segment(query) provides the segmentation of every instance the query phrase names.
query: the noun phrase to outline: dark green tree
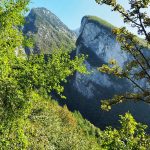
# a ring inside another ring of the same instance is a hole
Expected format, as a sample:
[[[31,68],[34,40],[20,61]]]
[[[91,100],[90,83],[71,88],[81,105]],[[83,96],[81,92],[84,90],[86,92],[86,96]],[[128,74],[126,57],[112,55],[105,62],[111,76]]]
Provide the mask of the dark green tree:
[[[112,10],[118,12],[122,17],[125,24],[130,24],[132,28],[133,28],[137,29],[137,33],[145,37],[145,41],[139,38],[138,37],[127,30],[126,27],[118,28],[114,29],[113,32],[117,37],[117,39],[121,45],[122,50],[129,54],[130,59],[124,68],[122,68],[118,65],[117,60],[111,60],[106,64],[99,68],[100,71],[105,73],[112,74],[119,77],[120,78],[125,78],[129,80],[133,85],[135,90],[131,93],[126,93],[122,95],[116,95],[111,99],[102,101],[102,108],[107,110],[111,108],[111,105],[123,102],[127,100],[139,101],[143,101],[147,103],[150,103],[150,89],[149,91],[150,85],[150,58],[149,54],[150,36],[149,27],[150,29],[150,17],[148,13],[148,10],[150,5],[150,1],[148,0],[130,0],[128,1],[130,8],[131,9],[127,10],[120,4],[115,0],[94,0],[99,4],[105,4],[109,6],[111,6]],[[147,84],[141,84],[141,82],[145,82]]]

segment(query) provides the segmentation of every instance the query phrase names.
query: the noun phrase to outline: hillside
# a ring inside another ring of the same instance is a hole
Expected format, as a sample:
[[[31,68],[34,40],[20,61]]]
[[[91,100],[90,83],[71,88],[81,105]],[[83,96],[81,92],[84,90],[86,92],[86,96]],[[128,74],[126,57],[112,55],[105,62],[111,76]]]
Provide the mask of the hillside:
[[[121,128],[115,129],[109,127],[104,131],[102,131],[98,128],[93,125],[88,121],[82,117],[82,115],[78,112],[73,112],[75,113],[70,112],[66,106],[62,107],[54,100],[50,98],[46,99],[42,97],[36,93],[32,93],[33,98],[30,104],[30,108],[28,111],[28,115],[24,115],[23,120],[21,118],[16,120],[9,126],[10,130],[5,130],[5,133],[9,132],[8,134],[0,134],[0,145],[1,149],[14,149],[18,150],[22,149],[29,150],[63,150],[107,150],[118,149],[122,148],[124,150],[132,148],[139,146],[139,142],[141,144],[141,148],[145,150],[149,147],[149,143],[150,139],[149,136],[145,135],[145,131],[144,131],[146,127],[141,124],[137,123],[132,116],[128,113],[121,117]],[[128,138],[128,144],[123,142]],[[143,141],[140,140],[141,136],[145,140]],[[127,132],[131,133],[130,136],[125,133]],[[131,146],[131,142],[135,144]],[[138,147],[138,150],[141,150],[140,147]]]
[[[65,150],[100,150],[100,146],[98,143],[98,139],[100,135],[101,131],[97,128],[84,119],[82,117],[79,113],[70,113],[66,106],[62,107],[60,107],[56,101],[49,99],[45,99],[38,95],[34,93],[33,92],[34,98],[32,102],[30,112],[26,117],[26,122],[22,128],[22,126],[23,125],[18,126],[18,122],[22,121],[21,120],[17,120],[13,123],[14,127],[19,126],[15,129],[16,128],[11,128],[11,134],[7,135],[7,148],[15,149],[19,150],[19,146],[22,149],[29,149],[38,150],[36,149],[45,150],[60,150],[64,149]],[[4,142],[0,140],[0,147],[5,149],[5,143],[3,143]],[[20,130],[21,132],[21,139],[19,140],[17,136],[17,135]],[[2,136],[3,135],[0,135],[0,139],[3,139],[6,135]],[[21,129],[19,127],[21,126]]]
[[[28,16],[26,18],[26,23],[24,27],[23,31],[26,36],[33,37],[35,44],[33,51],[35,53],[39,53],[41,52],[47,54],[45,53],[50,53],[52,50],[63,47],[64,48],[71,50],[72,49],[75,47],[75,43],[76,37],[75,33],[69,29],[68,28],[59,18],[50,11],[45,8],[33,8],[30,12]],[[28,50],[26,50],[27,55],[29,53],[31,52]]]
[[[31,146],[31,148],[36,149],[50,149],[63,150],[61,149],[68,150],[90,150],[88,149],[95,150],[100,150],[100,145],[99,147],[98,142],[95,136],[95,134],[100,134],[100,130],[95,127],[87,121],[80,117],[80,122],[84,122],[81,124],[79,124],[79,119],[78,114],[73,114],[66,108],[68,107],[61,107],[55,102],[51,100],[52,101],[44,101],[39,99],[38,103],[36,103],[33,109],[34,110],[31,115],[30,118],[31,127],[33,127],[36,134],[31,136],[30,140],[32,141]]]

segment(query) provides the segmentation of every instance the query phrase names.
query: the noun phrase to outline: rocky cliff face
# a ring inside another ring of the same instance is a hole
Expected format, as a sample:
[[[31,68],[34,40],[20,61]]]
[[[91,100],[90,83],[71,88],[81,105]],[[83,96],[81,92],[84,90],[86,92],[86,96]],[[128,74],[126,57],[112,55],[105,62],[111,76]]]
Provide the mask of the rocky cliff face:
[[[67,48],[71,49],[75,47],[76,36],[75,33],[68,29],[68,27],[62,23],[60,19],[50,11],[45,8],[33,8],[30,12],[28,16],[26,18],[26,23],[23,30],[24,34],[31,37],[32,36],[35,42],[35,48],[33,49],[33,53],[41,53],[39,52],[45,53],[49,53],[54,49],[61,48],[59,47]],[[27,53],[30,53],[30,50],[26,50]]]
[[[110,112],[105,112],[100,109],[100,100],[107,98],[111,98],[114,94],[118,94],[127,91],[131,90],[131,85],[128,81],[119,79],[112,76],[101,73],[96,69],[103,64],[108,62],[112,58],[117,60],[122,67],[123,67],[126,62],[129,56],[120,49],[120,44],[116,41],[116,37],[112,34],[112,30],[114,27],[110,24],[99,18],[91,16],[87,16],[82,19],[81,26],[76,44],[77,48],[76,55],[80,54],[84,54],[89,55],[85,62],[87,69],[92,73],[89,75],[85,75],[76,73],[73,78],[69,78],[69,81],[65,88],[65,94],[69,100],[66,101],[62,100],[61,103],[68,105],[69,109],[74,110],[79,110],[85,118],[89,120],[97,126],[103,128],[109,125],[116,126],[118,125],[118,115],[122,114],[128,111],[130,111],[137,120],[146,124],[150,125],[149,112],[150,114],[150,106],[141,102],[139,103],[128,102],[114,106]],[[25,35],[32,36],[35,41],[35,48],[33,49],[33,53],[51,53],[52,49],[63,47],[71,49],[75,46],[76,35],[70,30],[51,12],[44,8],[35,8],[37,9],[32,9],[26,19],[27,23],[25,25],[23,30]],[[32,51],[27,48],[26,53],[28,54]]]
[[[97,126],[102,128],[109,125],[115,126],[119,124],[117,123],[118,115],[122,114],[128,111],[130,111],[133,115],[138,121],[143,122],[150,125],[149,112],[150,114],[150,106],[141,102],[138,103],[128,102],[114,106],[110,112],[105,112],[100,109],[100,99],[111,98],[115,94],[119,94],[123,92],[131,90],[131,84],[126,80],[116,78],[112,76],[101,73],[96,69],[103,64],[108,62],[112,58],[117,60],[122,68],[128,60],[129,56],[121,50],[120,45],[116,40],[115,36],[112,32],[113,26],[103,20],[99,19],[100,18],[89,16],[85,16],[82,20],[80,31],[80,34],[77,40],[77,55],[82,53],[89,56],[85,63],[88,69],[92,73],[89,75],[85,75],[77,73],[75,74],[74,79],[70,80],[69,85],[67,85],[65,93],[68,97],[67,105],[70,109],[74,110],[78,109],[83,115]]]
[[[78,73],[76,74],[75,87],[79,89],[77,90],[84,93],[81,94],[85,94],[88,98],[94,98],[95,94],[94,91],[97,91],[103,97],[105,94],[102,93],[102,91],[97,90],[97,87],[92,85],[98,85],[104,88],[105,86],[105,92],[107,88],[111,88],[111,92],[113,90],[117,92],[124,90],[122,84],[129,85],[123,80],[119,80],[105,74],[100,73],[97,69],[97,68],[106,63],[111,59],[116,59],[119,63],[119,65],[123,67],[125,62],[129,59],[128,58],[127,54],[120,50],[120,45],[116,40],[115,36],[114,36],[111,31],[113,29],[109,27],[97,21],[97,22],[91,19],[90,20],[88,16],[82,19],[82,22],[80,30],[80,35],[77,41],[77,54],[83,53],[89,56],[85,63],[86,63],[87,67],[89,71],[91,70],[94,72],[89,76],[85,76],[81,75]],[[87,87],[87,84],[91,85],[88,87],[90,88],[84,88]],[[85,91],[86,89],[88,91],[86,93]],[[95,84],[90,84],[88,83],[93,83]],[[84,91],[81,88],[85,89]]]

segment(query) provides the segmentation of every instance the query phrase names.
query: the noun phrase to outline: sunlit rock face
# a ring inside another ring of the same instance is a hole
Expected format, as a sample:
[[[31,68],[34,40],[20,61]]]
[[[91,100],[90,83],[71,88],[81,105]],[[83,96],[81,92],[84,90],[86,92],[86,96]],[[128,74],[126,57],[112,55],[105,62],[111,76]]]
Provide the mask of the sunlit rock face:
[[[87,67],[89,71],[93,70],[92,71],[91,75],[82,75],[78,73],[76,74],[75,87],[78,88],[78,91],[85,95],[89,98],[94,98],[95,94],[94,91],[98,92],[103,98],[103,92],[99,91],[97,85],[101,87],[106,89],[112,87],[110,88],[116,92],[119,92],[124,91],[124,86],[128,87],[129,85],[123,80],[116,79],[111,76],[106,75],[106,74],[101,73],[96,69],[99,67],[103,64],[108,62],[111,59],[116,59],[122,68],[128,59],[128,55],[121,50],[120,49],[120,44],[116,41],[116,37],[112,34],[111,29],[112,28],[107,28],[106,26],[88,20],[88,17],[83,17],[80,31],[80,35],[77,41],[77,55],[81,53],[88,55],[88,59],[85,62]],[[79,89],[84,87],[85,91],[81,89]],[[94,86],[95,83],[97,86]],[[123,87],[122,84],[124,85]]]
[[[116,59],[121,67],[124,67],[125,63],[128,61],[129,57],[125,52],[121,50],[120,44],[116,41],[116,37],[112,32],[112,28],[108,25],[98,21],[90,19],[87,17],[83,17],[81,24],[80,33],[76,43],[77,47],[76,54],[84,54],[89,55],[85,62],[86,66],[90,73],[90,75],[86,75],[78,73],[75,74],[74,79],[70,80],[69,84],[67,85],[65,93],[69,99],[66,103],[71,110],[78,110],[88,119],[97,126],[103,128],[109,125],[116,126],[118,125],[118,116],[126,112],[130,111],[138,121],[143,122],[150,125],[150,119],[149,115],[150,111],[150,106],[141,102],[136,103],[128,102],[114,106],[110,112],[105,112],[100,109],[100,101],[103,99],[110,98],[114,95],[123,93],[132,90],[131,84],[125,79],[120,79],[116,78],[111,75],[104,74],[99,72],[97,68],[108,62],[111,59]]]

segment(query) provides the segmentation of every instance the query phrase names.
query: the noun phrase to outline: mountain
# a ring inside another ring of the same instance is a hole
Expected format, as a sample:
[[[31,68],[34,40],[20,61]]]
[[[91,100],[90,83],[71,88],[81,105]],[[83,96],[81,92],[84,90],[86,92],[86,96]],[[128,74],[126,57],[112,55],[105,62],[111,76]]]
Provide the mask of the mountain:
[[[74,32],[69,29],[68,28],[59,18],[50,11],[45,8],[32,8],[28,16],[26,18],[26,23],[23,30],[24,34],[31,37],[32,36],[35,43],[34,50],[33,48],[33,53],[39,53],[41,52],[47,54],[45,53],[49,53],[54,49],[61,48],[72,49],[75,47],[76,35]],[[26,51],[27,54],[31,52],[30,51],[28,48]]]
[[[50,53],[54,49],[63,46],[67,49],[69,48],[71,50],[75,48],[75,40],[76,42],[76,52],[73,52],[77,55],[80,54],[84,54],[89,55],[85,62],[87,69],[92,73],[89,75],[85,75],[77,73],[72,77],[69,78],[67,85],[65,85],[65,94],[69,100],[66,101],[62,100],[58,101],[62,104],[67,104],[68,108],[73,111],[78,109],[82,115],[87,119],[97,126],[103,128],[109,125],[118,126],[118,116],[128,111],[130,111],[137,121],[150,125],[149,116],[150,110],[150,106],[141,102],[138,103],[128,102],[114,106],[110,112],[105,112],[100,109],[100,100],[110,98],[115,94],[120,94],[126,91],[131,91],[131,84],[126,80],[119,79],[112,76],[101,73],[96,69],[102,65],[102,64],[107,63],[109,59],[113,58],[117,60],[122,68],[127,61],[128,61],[129,57],[126,53],[121,50],[121,46],[116,40],[116,36],[111,32],[114,26],[107,22],[95,16],[87,16],[83,17],[81,24],[80,30],[76,32],[78,35],[74,32],[68,29],[68,27],[61,22],[59,18],[55,16],[52,12],[44,8],[33,8],[29,14],[26,18],[26,23],[23,30],[26,36],[32,36],[35,42],[35,46],[32,53]],[[31,50],[27,49],[25,53],[29,54]]]
[[[150,111],[150,105],[140,102],[134,103],[129,101],[112,107],[112,111],[106,112],[100,109],[100,104],[101,106],[100,100],[110,98],[116,94],[120,94],[132,90],[131,84],[125,79],[120,79],[116,78],[111,75],[104,74],[98,71],[97,68],[108,62],[112,58],[117,60],[120,66],[124,66],[130,57],[125,52],[121,50],[121,46],[116,40],[116,36],[111,32],[114,26],[107,22],[97,17],[93,16],[85,16],[82,20],[80,30],[80,34],[77,40],[76,45],[77,47],[76,54],[84,54],[89,56],[85,61],[87,68],[91,73],[90,75],[81,74],[77,72],[72,79],[71,78],[66,86],[65,93],[69,100],[65,102],[71,110],[79,110],[82,115],[89,120],[94,124],[100,128],[104,128],[109,125],[114,126],[118,126],[118,118],[119,114],[123,114],[128,111],[131,112],[134,117],[140,122],[150,125],[149,115]]]
[[[79,36],[79,32],[80,28],[78,28],[72,31],[76,34],[77,38]]]

